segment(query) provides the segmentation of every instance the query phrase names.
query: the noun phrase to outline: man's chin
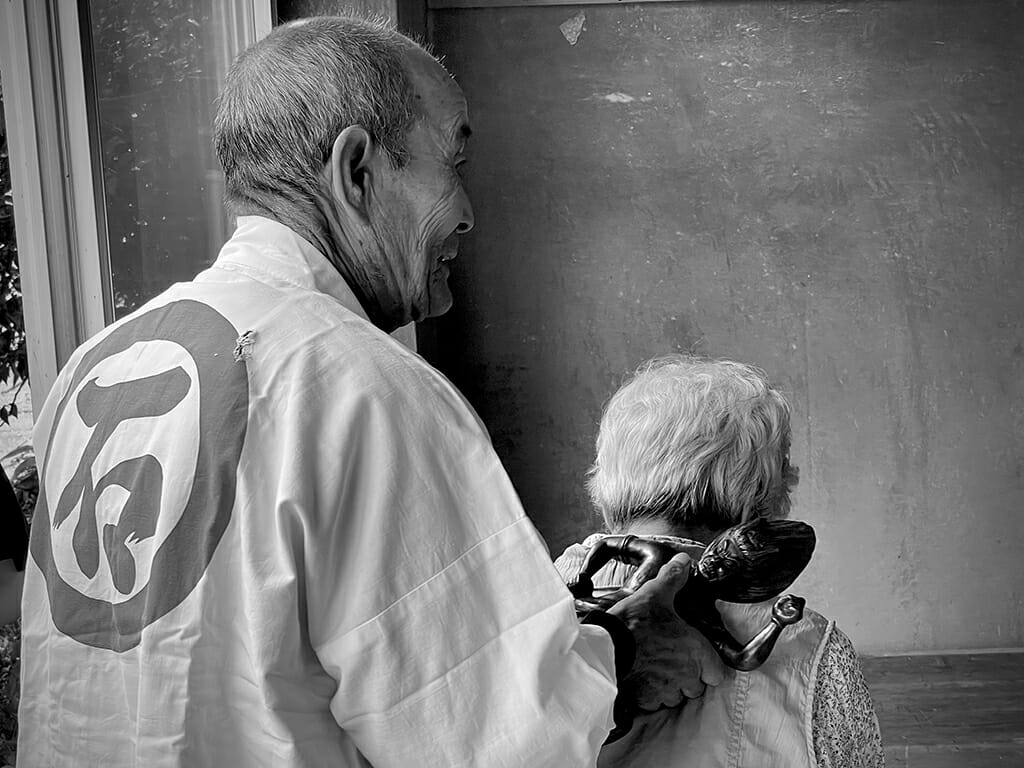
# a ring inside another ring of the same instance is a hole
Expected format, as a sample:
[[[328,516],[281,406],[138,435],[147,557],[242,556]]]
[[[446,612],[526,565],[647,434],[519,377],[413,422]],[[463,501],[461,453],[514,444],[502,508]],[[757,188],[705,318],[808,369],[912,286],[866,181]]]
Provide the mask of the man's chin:
[[[454,302],[451,294],[446,292],[445,297],[431,297],[431,302],[426,317],[438,317],[448,312],[452,307]]]
[[[454,302],[451,294],[446,291],[442,296],[437,293],[433,293],[423,302],[417,304],[412,307],[410,322],[415,322],[417,323],[430,318],[436,318],[448,312],[452,307]]]
[[[428,287],[423,315],[420,319],[440,316],[448,312],[453,307],[453,297],[448,283],[449,271],[447,265],[442,263],[439,267],[431,276]]]

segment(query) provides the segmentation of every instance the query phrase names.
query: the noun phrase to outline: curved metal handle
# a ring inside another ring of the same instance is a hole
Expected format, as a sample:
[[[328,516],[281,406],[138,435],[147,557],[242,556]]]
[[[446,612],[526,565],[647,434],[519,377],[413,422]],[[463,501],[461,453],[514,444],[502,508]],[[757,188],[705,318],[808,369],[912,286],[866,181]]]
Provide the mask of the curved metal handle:
[[[806,600],[794,595],[786,595],[777,599],[773,606],[771,618],[758,633],[741,648],[715,646],[720,656],[727,665],[739,671],[753,671],[762,665],[770,656],[783,629],[802,620]]]

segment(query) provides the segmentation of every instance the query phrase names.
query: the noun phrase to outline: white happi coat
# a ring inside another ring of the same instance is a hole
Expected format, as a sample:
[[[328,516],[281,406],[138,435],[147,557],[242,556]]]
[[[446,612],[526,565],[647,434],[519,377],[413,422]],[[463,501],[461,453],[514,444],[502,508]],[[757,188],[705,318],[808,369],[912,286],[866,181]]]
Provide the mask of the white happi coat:
[[[35,439],[41,482],[25,585],[19,766],[373,766],[407,768],[593,765],[609,728],[615,691],[611,640],[600,628],[578,625],[569,596],[474,413],[450,383],[427,363],[369,323],[347,285],[320,252],[289,229],[268,219],[245,216],[213,266],[191,282],[177,285],[75,351],[38,416]]]

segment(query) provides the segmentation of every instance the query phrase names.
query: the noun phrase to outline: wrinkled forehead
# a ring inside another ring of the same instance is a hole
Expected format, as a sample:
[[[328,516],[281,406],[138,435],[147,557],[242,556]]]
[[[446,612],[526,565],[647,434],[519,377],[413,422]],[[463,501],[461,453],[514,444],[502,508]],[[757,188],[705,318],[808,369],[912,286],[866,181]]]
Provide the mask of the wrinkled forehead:
[[[448,128],[454,123],[468,121],[468,107],[466,99],[461,89],[452,77],[431,57],[419,48],[408,51],[407,62],[410,83],[414,93],[414,105],[420,116],[429,122]]]

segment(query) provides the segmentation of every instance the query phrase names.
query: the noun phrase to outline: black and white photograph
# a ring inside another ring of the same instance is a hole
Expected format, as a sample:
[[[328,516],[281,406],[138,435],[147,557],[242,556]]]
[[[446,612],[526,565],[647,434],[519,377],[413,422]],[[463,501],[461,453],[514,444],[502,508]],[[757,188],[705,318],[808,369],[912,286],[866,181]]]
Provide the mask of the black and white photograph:
[[[1024,0],[0,0],[0,768],[1024,768]]]

